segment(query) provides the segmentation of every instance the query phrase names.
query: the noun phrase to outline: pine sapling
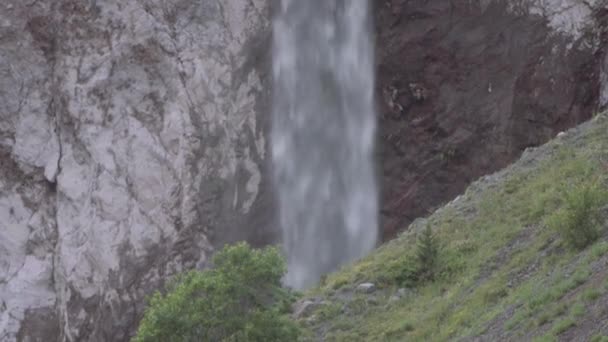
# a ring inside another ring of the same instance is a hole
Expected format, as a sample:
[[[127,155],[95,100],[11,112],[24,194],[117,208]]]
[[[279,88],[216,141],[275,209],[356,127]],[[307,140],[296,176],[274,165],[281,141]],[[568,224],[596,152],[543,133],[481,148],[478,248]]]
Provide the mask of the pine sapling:
[[[439,243],[437,238],[433,233],[430,225],[427,225],[425,229],[418,238],[416,254],[417,264],[417,272],[419,281],[431,281],[435,279],[438,261],[439,247]]]

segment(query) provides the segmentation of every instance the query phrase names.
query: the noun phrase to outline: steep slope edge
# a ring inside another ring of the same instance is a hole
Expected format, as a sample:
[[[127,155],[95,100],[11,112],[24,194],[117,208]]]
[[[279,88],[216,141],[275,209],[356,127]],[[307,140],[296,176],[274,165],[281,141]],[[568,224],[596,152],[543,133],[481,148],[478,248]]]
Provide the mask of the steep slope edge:
[[[608,205],[603,208],[602,236],[592,245],[580,251],[569,248],[562,237],[550,227],[551,217],[563,207],[568,193],[584,186],[594,186],[608,194],[608,114],[602,114],[539,148],[528,149],[519,161],[498,173],[484,177],[470,186],[465,193],[427,218],[416,220],[407,231],[366,258],[340,272],[330,275],[323,286],[311,292],[306,299],[320,304],[300,321],[311,329],[311,340],[427,341],[452,340],[531,340],[535,338],[569,340],[586,340],[598,334],[608,335],[608,252]],[[416,247],[416,236],[428,223],[441,242],[438,277],[435,281],[408,287],[403,283],[403,272]],[[376,291],[369,293],[358,291],[358,286],[365,282],[374,283]]]

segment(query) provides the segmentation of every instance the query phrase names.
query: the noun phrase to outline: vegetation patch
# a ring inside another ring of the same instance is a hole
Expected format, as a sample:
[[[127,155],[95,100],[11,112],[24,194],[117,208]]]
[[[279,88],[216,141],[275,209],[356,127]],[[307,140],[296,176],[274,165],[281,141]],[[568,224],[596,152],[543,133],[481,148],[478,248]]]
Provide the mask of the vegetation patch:
[[[608,202],[608,192],[597,182],[593,182],[589,184],[583,184],[575,186],[567,190],[564,195],[565,201],[564,205],[554,214],[548,219],[548,224],[557,231],[570,246],[577,249],[581,249],[586,247],[597,240],[601,234],[600,228],[603,222],[602,219],[601,210]],[[591,171],[586,170],[583,174]]]
[[[177,277],[164,294],[157,292],[151,297],[134,342],[195,341],[296,341],[300,332],[297,325],[286,316],[293,298],[282,286],[281,279],[286,270],[284,261],[276,248],[267,248],[263,250],[255,250],[243,243],[227,247],[217,253],[213,259],[214,268],[204,271],[192,271]]]
[[[464,195],[427,218],[415,221],[406,232],[359,262],[327,277],[325,284],[311,291],[308,295],[321,296],[329,301],[339,300],[333,294],[345,289],[352,289],[362,282],[373,282],[378,288],[372,301],[354,298],[359,308],[348,315],[348,330],[338,328],[345,315],[338,315],[323,336],[344,340],[367,341],[416,341],[472,339],[479,337],[483,340],[551,340],[576,325],[578,319],[586,317],[586,303],[597,297],[598,293],[572,296],[584,289],[593,274],[590,264],[607,254],[606,209],[608,202],[608,163],[608,118],[601,114],[593,123],[589,123],[562,138],[525,155],[521,161],[495,175],[486,177],[471,186]],[[400,288],[408,288],[408,299],[388,299]],[[421,248],[425,241],[433,241],[434,248]],[[319,324],[309,327],[314,331],[328,326]],[[433,258],[421,257],[432,253]]]
[[[212,269],[180,275],[165,291],[153,295],[134,341],[375,341],[516,340],[552,341],[572,328],[586,327],[583,322],[608,289],[608,285],[596,273],[608,274],[605,263],[601,262],[607,253],[608,165],[608,115],[599,115],[591,122],[562,138],[524,155],[519,162],[495,175],[485,177],[471,186],[464,195],[427,218],[415,221],[408,231],[358,262],[324,278],[321,285],[305,294],[305,299],[314,296],[312,312],[295,323],[288,316],[295,296],[280,285],[285,271],[284,261],[276,249],[253,250],[246,243],[227,247],[215,256]],[[369,291],[359,291],[361,283],[372,283]],[[591,340],[602,341],[605,336],[597,335]]]
[[[554,325],[551,331],[553,335],[557,335],[561,334],[571,328],[575,326],[576,326],[576,321],[570,318],[566,318],[559,321]]]

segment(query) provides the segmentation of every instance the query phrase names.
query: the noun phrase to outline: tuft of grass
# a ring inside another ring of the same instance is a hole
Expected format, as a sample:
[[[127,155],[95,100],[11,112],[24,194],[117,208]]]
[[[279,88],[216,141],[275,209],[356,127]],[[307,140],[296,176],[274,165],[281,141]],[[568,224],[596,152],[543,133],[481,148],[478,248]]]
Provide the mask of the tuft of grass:
[[[581,268],[570,277],[566,277],[550,286],[543,286],[544,288],[528,294],[527,308],[530,310],[530,314],[537,312],[542,308],[546,307],[551,303],[558,301],[566,295],[567,293],[583,284],[587,281],[591,274],[590,270],[587,268]]]
[[[598,259],[605,255],[608,251],[608,241],[600,241],[592,246],[590,252],[590,262]]]
[[[555,337],[549,334],[545,334],[545,335],[540,336],[533,339],[532,341],[535,342],[553,342],[556,340]]]
[[[326,320],[334,318],[340,315],[342,311],[342,306],[338,303],[329,303],[325,305],[321,305],[319,309],[316,312],[316,314],[320,320]]]
[[[545,312],[541,314],[536,321],[536,325],[539,327],[540,327],[552,321],[552,314],[548,312]]]
[[[602,335],[595,335],[591,337],[590,342],[608,342],[608,336]]]
[[[552,322],[557,318],[563,315],[567,312],[568,308],[568,304],[564,302],[560,302],[548,307],[543,311],[541,312],[536,321],[536,325],[539,327],[551,322]]]
[[[384,338],[389,339],[387,340],[392,340],[398,337],[409,334],[415,330],[415,327],[411,322],[407,321],[403,321],[401,322],[395,326],[395,328],[387,331],[383,334]]]
[[[529,313],[526,311],[519,311],[511,317],[505,324],[504,326],[507,331],[514,329],[516,327],[528,317],[529,317]]]
[[[581,298],[586,302],[592,302],[598,299],[602,294],[600,291],[594,288],[588,288],[581,294]]]
[[[586,309],[585,305],[581,303],[577,303],[573,305],[570,312],[573,317],[578,318],[579,318],[585,315]]]
[[[501,299],[508,296],[508,292],[506,288],[500,286],[498,287],[492,287],[488,289],[489,290],[483,292],[483,302],[487,304],[494,304],[498,303]]]
[[[561,334],[565,332],[576,325],[576,323],[573,319],[569,318],[565,318],[555,323],[551,330],[552,334],[556,335],[556,336]]]

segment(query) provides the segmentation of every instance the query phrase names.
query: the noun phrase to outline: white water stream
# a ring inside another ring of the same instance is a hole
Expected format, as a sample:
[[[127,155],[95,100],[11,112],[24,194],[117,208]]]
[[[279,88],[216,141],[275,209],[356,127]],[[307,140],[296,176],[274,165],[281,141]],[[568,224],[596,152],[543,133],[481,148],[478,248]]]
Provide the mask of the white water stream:
[[[271,141],[274,176],[279,202],[279,221],[282,227],[284,246],[288,259],[287,285],[300,289],[314,285],[322,275],[335,270],[340,266],[363,256],[375,247],[377,236],[377,191],[372,154],[374,147],[376,121],[373,96],[374,76],[373,43],[371,28],[371,11],[367,0],[281,0],[281,6],[273,24],[273,116]]]

